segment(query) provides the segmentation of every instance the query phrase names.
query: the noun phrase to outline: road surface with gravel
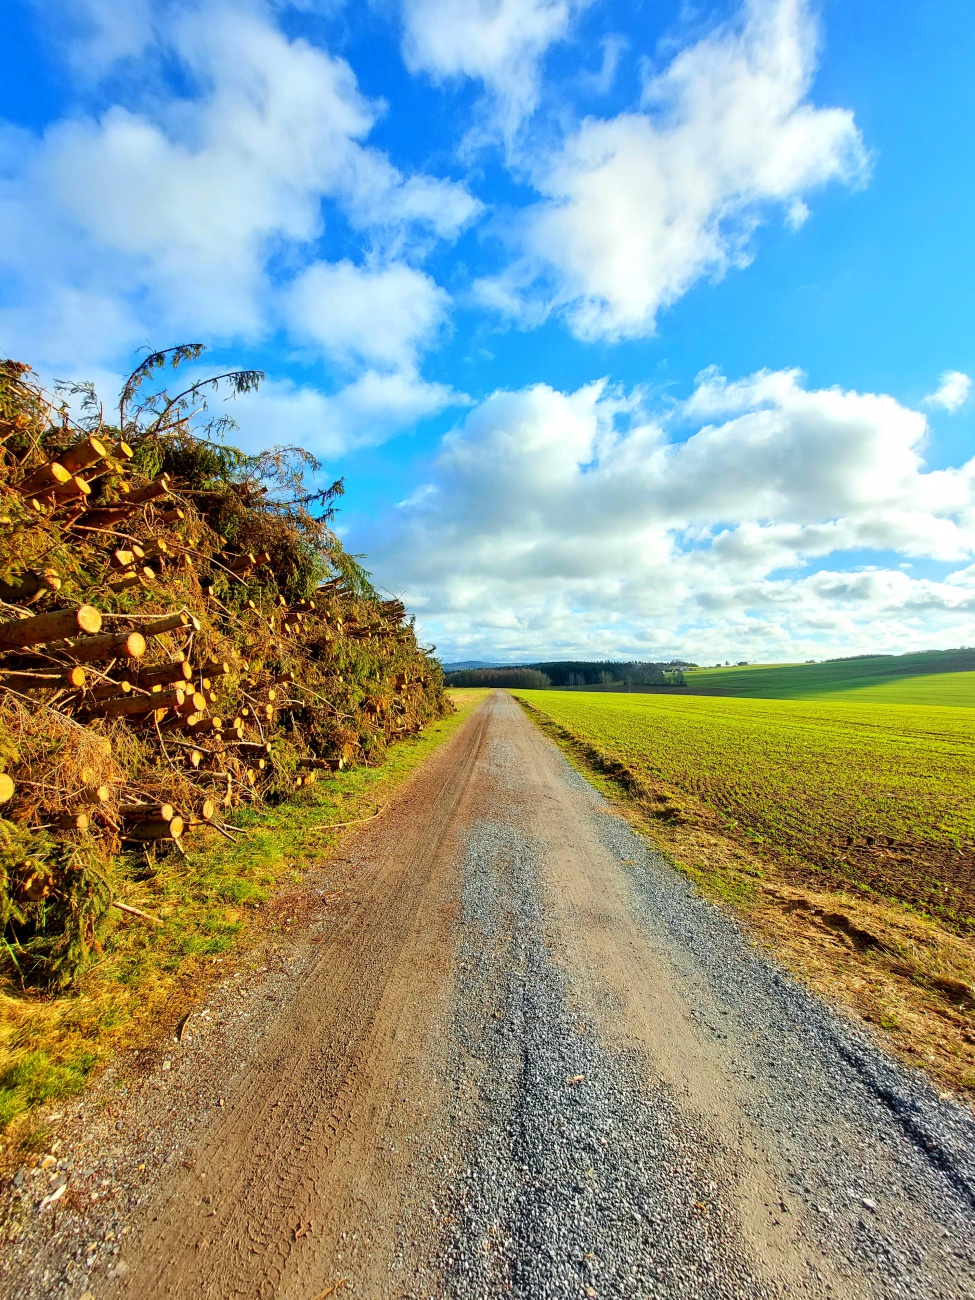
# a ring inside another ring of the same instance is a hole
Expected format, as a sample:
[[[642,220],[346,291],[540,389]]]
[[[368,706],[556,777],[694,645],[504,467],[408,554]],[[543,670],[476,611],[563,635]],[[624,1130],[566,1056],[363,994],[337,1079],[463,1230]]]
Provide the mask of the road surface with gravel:
[[[619,818],[506,694],[493,694],[403,787],[381,818],[351,834],[334,860],[313,866],[293,904],[298,930],[253,967],[226,980],[149,1070],[111,1077],[70,1115],[55,1168],[28,1173],[14,1190],[3,1284],[9,1297],[279,1297],[538,1297],[975,1297],[975,1125],[971,1113],[883,1055],[860,1031],[802,990]],[[38,1206],[64,1183],[59,1202]]]

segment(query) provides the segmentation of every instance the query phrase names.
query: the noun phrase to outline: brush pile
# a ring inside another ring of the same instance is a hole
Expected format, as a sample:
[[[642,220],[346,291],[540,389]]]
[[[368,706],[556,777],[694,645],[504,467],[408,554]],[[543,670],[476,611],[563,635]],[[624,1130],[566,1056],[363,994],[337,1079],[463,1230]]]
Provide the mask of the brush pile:
[[[349,764],[380,762],[391,742],[415,733],[446,710],[440,667],[419,645],[399,599],[382,600],[329,527],[342,482],[314,491],[304,481],[320,468],[305,451],[283,447],[252,457],[222,443],[226,420],[201,422],[204,390],[222,382],[234,394],[249,391],[263,376],[240,371],[190,386],[175,397],[147,390],[157,372],[198,358],[195,344],[148,357],[125,385],[113,423],[108,423],[89,388],[71,390],[83,415],[71,419],[64,394],[45,394],[22,363],[0,361],[0,957],[21,982],[66,985],[98,943],[101,922],[113,902],[113,864],[135,852],[149,865],[159,852],[185,852],[188,839],[235,836],[234,809],[283,797]]]

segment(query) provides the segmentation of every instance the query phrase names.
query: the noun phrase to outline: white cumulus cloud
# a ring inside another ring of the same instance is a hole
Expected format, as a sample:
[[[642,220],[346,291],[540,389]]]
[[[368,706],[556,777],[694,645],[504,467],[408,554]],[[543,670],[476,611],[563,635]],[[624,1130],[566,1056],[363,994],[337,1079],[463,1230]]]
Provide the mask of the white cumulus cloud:
[[[926,417],[886,395],[806,387],[799,372],[760,372],[736,383],[708,370],[686,402],[654,413],[641,412],[626,395],[602,383],[563,393],[545,385],[491,395],[445,441],[425,489],[402,502],[391,533],[375,534],[365,543],[388,584],[408,595],[432,639],[458,653],[528,659],[548,655],[660,655],[681,651],[695,656],[769,658],[777,653],[814,655],[867,645],[891,649],[972,642],[975,631],[975,463],[933,472],[923,463]],[[940,561],[945,578],[915,578],[886,559],[890,551],[902,562]],[[851,551],[862,558],[849,573]]]
[[[400,262],[377,268],[361,267],[347,261],[339,263],[317,263],[307,268],[294,283],[288,296],[288,316],[291,333],[314,343],[328,356],[346,363],[357,361],[392,369],[415,367],[420,349],[432,342],[445,322],[450,298],[429,276]]]
[[[799,227],[809,214],[803,196],[831,180],[852,181],[865,173],[865,151],[850,111],[816,106],[809,99],[816,58],[817,32],[804,0],[748,0],[743,17],[679,53],[665,70],[646,81],[641,109],[607,119],[587,118],[554,154],[535,162],[535,183],[544,198],[523,216],[520,226],[521,255],[505,273],[480,285],[483,299],[493,305],[537,317],[540,305],[563,312],[574,332],[584,339],[635,336],[653,332],[658,314],[704,276],[716,276],[749,260],[752,234],[771,206],[780,208],[788,225]]]

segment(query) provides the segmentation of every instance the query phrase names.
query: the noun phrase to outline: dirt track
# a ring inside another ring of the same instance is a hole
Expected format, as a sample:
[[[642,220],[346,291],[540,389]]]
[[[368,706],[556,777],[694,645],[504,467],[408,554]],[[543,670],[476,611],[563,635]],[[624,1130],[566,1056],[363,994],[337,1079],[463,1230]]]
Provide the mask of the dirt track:
[[[607,808],[507,696],[494,695],[411,780],[381,819],[355,833],[325,875],[325,899],[309,919],[303,960],[247,987],[242,1006],[263,1008],[252,1037],[224,1056],[203,1025],[150,1087],[164,1090],[174,1159],[114,1213],[111,1251],[69,1255],[67,1227],[20,1253],[5,1283],[10,1296],[249,1297],[386,1296],[975,1296],[975,1126],[967,1113],[894,1065],[751,949],[730,921],[703,902]],[[73,1241],[98,1236],[99,1208],[75,1209]],[[135,1128],[149,1092],[132,1091],[115,1129]]]

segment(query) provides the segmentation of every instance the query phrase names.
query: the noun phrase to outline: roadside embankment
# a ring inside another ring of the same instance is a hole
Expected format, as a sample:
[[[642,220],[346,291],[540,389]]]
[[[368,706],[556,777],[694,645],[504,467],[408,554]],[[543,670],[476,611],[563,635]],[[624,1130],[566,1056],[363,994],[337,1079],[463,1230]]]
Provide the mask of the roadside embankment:
[[[42,1100],[77,1089],[109,1048],[150,1021],[246,928],[246,920],[280,883],[316,821],[356,820],[368,776],[345,777],[346,769],[381,770],[391,753],[449,711],[439,664],[422,644],[401,599],[379,593],[332,527],[342,481],[323,486],[320,465],[302,448],[277,447],[252,455],[224,443],[228,420],[207,421],[205,394],[221,384],[231,395],[251,390],[264,376],[244,370],[188,385],[171,397],[157,385],[161,374],[198,359],[202,348],[192,345],[146,356],[110,412],[87,389],[80,413],[39,385],[25,364],[0,360],[0,1130]]]

